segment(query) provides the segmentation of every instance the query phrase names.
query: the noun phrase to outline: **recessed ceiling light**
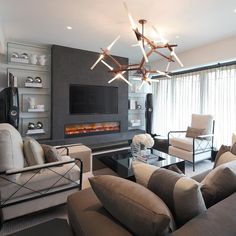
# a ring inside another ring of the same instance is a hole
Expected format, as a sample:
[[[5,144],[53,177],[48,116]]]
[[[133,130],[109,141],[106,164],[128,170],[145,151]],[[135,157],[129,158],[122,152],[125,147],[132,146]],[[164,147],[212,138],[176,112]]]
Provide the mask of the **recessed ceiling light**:
[[[236,7],[234,10],[235,14],[236,12]]]
[[[176,40],[177,39],[181,37],[178,35],[175,36]]]
[[[69,30],[71,30],[73,28],[70,26],[65,27]]]

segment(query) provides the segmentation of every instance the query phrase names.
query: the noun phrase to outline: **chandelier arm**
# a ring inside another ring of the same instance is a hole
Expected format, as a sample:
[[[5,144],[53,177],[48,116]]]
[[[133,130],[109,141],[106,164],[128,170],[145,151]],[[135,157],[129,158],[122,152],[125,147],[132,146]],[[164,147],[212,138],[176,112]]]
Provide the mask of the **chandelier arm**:
[[[111,55],[105,50],[102,49],[103,53],[108,57],[117,65],[120,67],[121,67],[121,64]]]
[[[155,50],[153,51],[163,57],[172,62],[176,62],[171,58],[173,57],[169,57],[158,51]]]

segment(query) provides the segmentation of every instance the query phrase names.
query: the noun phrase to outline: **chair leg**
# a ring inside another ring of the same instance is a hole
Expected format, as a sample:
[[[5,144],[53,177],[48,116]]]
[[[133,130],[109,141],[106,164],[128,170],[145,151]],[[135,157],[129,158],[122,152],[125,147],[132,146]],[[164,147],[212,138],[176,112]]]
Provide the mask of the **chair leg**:
[[[195,172],[195,161],[193,161],[193,172]]]

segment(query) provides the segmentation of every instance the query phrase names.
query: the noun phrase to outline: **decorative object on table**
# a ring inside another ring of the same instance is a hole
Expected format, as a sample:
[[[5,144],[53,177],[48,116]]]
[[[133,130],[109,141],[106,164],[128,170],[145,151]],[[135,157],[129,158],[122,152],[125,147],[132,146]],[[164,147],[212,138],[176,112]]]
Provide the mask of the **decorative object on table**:
[[[39,58],[39,64],[43,66],[44,65],[46,64],[46,55],[40,55]]]
[[[113,73],[114,77],[107,82],[110,83],[117,79],[121,79],[131,86],[133,85],[124,77],[125,73],[129,71],[135,71],[140,77],[136,78],[142,82],[139,88],[140,90],[144,84],[144,83],[148,83],[149,85],[153,82],[159,82],[159,79],[153,79],[149,76],[154,75],[160,75],[170,77],[169,72],[170,63],[177,61],[181,67],[184,67],[182,63],[175,53],[174,48],[178,45],[169,43],[160,33],[155,26],[151,26],[158,36],[159,35],[160,40],[161,41],[157,42],[146,35],[144,35],[144,26],[147,21],[144,19],[140,19],[139,22],[141,25],[141,31],[140,31],[133,18],[127,7],[126,3],[124,1],[124,6],[128,14],[128,17],[130,21],[132,29],[136,37],[138,42],[138,46],[139,46],[143,55],[138,64],[130,64],[124,65],[120,64],[118,60],[109,54],[111,49],[120,37],[119,35],[107,48],[103,49],[96,62],[92,65],[91,70],[93,70],[98,63],[101,62],[107,67],[109,68],[109,72]],[[164,72],[156,69],[154,70],[148,69],[146,65],[148,62],[148,58],[154,53],[155,53],[167,60],[167,66]],[[105,60],[105,58],[113,59],[111,60],[115,64],[115,68],[108,64]],[[168,56],[164,54],[161,50],[166,49],[170,52]]]
[[[38,55],[34,54],[32,54],[30,58],[30,60],[31,64],[36,65],[38,61]]]
[[[133,137],[131,147],[131,151],[134,158],[145,156],[151,155],[150,154],[150,148],[152,148],[154,144],[154,139],[150,136],[152,135],[146,134],[138,134]]]

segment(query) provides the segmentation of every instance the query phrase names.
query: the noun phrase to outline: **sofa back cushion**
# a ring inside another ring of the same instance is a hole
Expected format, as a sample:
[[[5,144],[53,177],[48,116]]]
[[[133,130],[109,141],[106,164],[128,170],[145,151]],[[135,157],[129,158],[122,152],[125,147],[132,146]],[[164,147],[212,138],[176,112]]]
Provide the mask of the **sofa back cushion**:
[[[24,152],[26,160],[29,166],[38,165],[44,164],[44,153],[43,149],[39,143],[34,139],[30,137],[26,137],[24,141]]]
[[[208,134],[212,133],[213,116],[211,115],[192,114],[192,118],[191,127],[194,128],[201,129],[205,129],[206,134]]]
[[[200,190],[201,185],[196,181],[182,174],[177,173],[163,168],[160,168],[153,172],[148,184],[148,189],[149,189],[156,194],[165,202],[172,212],[178,225],[182,225],[199,214],[205,211],[206,207],[202,196],[201,189]]]
[[[23,142],[20,134],[14,127],[9,124],[5,123],[1,123],[3,124],[0,124],[0,171],[5,171],[11,169],[19,168],[23,168],[24,166]]]
[[[236,191],[236,161],[232,161],[227,163],[218,166],[214,169],[205,177],[201,183],[202,183],[202,189],[201,187],[202,192],[205,202],[206,206],[209,207],[213,205],[227,197]]]
[[[146,235],[153,236],[166,235],[174,230],[174,224],[171,213],[165,203],[156,195],[146,188],[136,183],[114,176],[105,175],[103,176],[97,176],[89,179],[92,187],[98,198],[108,212],[135,235]]]

